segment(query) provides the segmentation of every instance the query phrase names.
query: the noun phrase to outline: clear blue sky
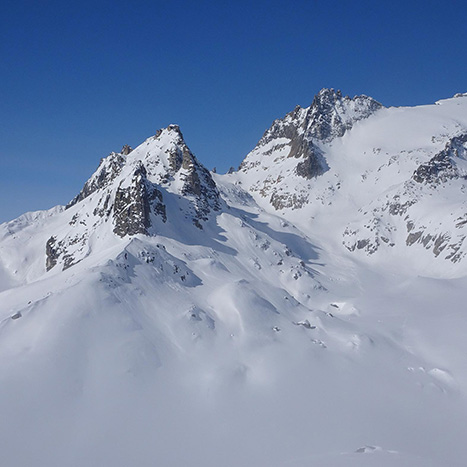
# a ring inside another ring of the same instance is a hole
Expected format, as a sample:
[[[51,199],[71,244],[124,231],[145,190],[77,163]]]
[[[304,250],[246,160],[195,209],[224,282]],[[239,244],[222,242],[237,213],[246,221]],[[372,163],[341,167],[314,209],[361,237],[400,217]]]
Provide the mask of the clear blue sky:
[[[97,166],[100,158],[128,143],[134,147],[169,123],[179,123],[192,152],[209,168],[216,166],[221,172],[239,164],[273,120],[293,109],[296,104],[307,106],[322,87],[334,87],[349,95],[368,94],[388,106],[424,104],[467,90],[465,53],[467,49],[466,5],[459,1],[242,1],[220,2],[208,1],[17,1],[2,0],[0,4],[0,223],[24,212],[64,204],[76,194]]]

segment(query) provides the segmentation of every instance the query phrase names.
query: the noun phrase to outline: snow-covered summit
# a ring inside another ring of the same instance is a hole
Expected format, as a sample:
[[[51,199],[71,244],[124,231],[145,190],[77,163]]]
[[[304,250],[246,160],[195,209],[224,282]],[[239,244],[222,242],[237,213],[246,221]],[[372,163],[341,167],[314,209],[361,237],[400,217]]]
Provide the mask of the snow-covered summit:
[[[132,179],[131,175],[136,172],[141,173],[149,182],[164,187],[167,191],[191,198],[200,213],[208,213],[210,209],[218,209],[219,205],[218,194],[208,170],[203,167],[192,153],[185,142],[179,126],[172,124],[166,128],[159,130],[154,136],[149,138],[134,150],[127,146],[123,148],[121,153],[112,153],[107,157],[101,160],[99,167],[86,183],[80,193],[69,203],[68,207],[72,206],[86,198],[96,191],[103,190],[116,183],[125,185],[128,181]]]
[[[274,121],[272,125],[264,134],[254,149],[246,156],[239,169],[242,175],[242,180],[247,183],[250,190],[270,199],[271,204],[277,209],[287,208],[299,208],[307,201],[306,190],[286,188],[286,184],[293,187],[309,186],[309,181],[325,172],[329,168],[323,154],[323,146],[342,136],[357,122],[367,118],[383,106],[370,97],[362,95],[352,98],[345,96],[338,90],[324,88],[315,96],[311,105],[305,108],[298,106],[283,118]]]
[[[358,121],[367,118],[382,107],[380,103],[370,97],[363,95],[356,96],[352,98],[348,96],[343,96],[340,90],[337,90],[324,88],[315,96],[311,105],[307,110],[306,116],[303,125],[307,132],[308,130],[311,137],[323,142],[328,142],[337,137],[343,136],[345,132],[351,128]]]
[[[114,236],[122,238],[139,234],[152,235],[175,228],[181,223],[187,223],[201,230],[211,213],[220,211],[222,203],[218,190],[209,172],[196,158],[185,143],[182,133],[177,125],[168,125],[134,149],[125,145],[120,153],[113,152],[101,161],[98,168],[85,184],[80,193],[66,206],[66,210],[57,214],[61,221],[58,226],[49,228],[49,236],[44,244],[46,256],[46,269],[50,270],[60,264],[60,268],[67,269],[91,254],[98,246],[113,241]]]
[[[363,95],[353,97],[343,96],[341,91],[327,88],[323,88],[313,99],[312,103],[307,109],[297,105],[294,110],[287,114],[284,118],[275,120],[272,125],[264,134],[258,143],[257,147],[266,145],[276,138],[287,138],[292,140],[298,135],[305,135],[310,138],[323,142],[328,142],[337,137],[343,136],[346,130],[350,129],[354,123],[369,116],[382,107],[382,105],[370,97]],[[290,157],[298,157],[292,149]]]
[[[368,96],[344,97],[338,90],[322,89],[308,109],[297,107],[283,118],[275,121],[242,163],[238,172],[227,176],[230,181],[241,184],[265,210],[272,209],[289,219],[302,223],[309,229],[312,224],[314,232],[327,231],[325,243],[332,240],[356,254],[372,255],[378,251],[387,250],[394,256],[438,258],[460,263],[467,253],[464,228],[466,179],[464,159],[467,129],[467,100],[458,97],[439,101],[435,104],[416,107],[385,108]],[[416,259],[411,264],[420,265],[422,260]]]

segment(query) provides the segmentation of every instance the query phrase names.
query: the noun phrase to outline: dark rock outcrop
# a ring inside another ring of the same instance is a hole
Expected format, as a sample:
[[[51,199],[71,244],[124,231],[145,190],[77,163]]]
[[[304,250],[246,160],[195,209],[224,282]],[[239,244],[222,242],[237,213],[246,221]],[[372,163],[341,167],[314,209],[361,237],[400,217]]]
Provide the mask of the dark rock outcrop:
[[[275,120],[272,125],[263,135],[252,153],[259,153],[262,147],[278,140],[276,144],[266,151],[261,153],[265,156],[269,156],[279,152],[286,146],[290,147],[287,157],[301,160],[295,168],[295,174],[308,179],[321,175],[328,170],[327,163],[317,147],[319,143],[328,143],[336,137],[340,137],[358,121],[368,117],[383,106],[373,99],[364,95],[351,98],[347,96],[343,97],[341,92],[333,89],[322,89],[314,98],[310,107],[304,108],[298,106],[283,118]],[[251,162],[248,155],[241,164],[239,170],[245,171],[258,165],[257,161]]]
[[[147,180],[147,174],[144,166],[141,162],[134,172],[133,177],[129,186],[124,188],[120,185],[116,192],[113,208],[114,232],[118,236],[123,237],[127,235],[148,234],[148,230],[151,225],[151,212],[161,217],[164,223],[166,220],[166,212],[162,194],[156,187]]]
[[[462,158],[465,159],[467,152],[465,145],[467,142],[467,133],[459,136],[451,138],[446,145],[445,149],[437,154],[426,163],[419,166],[413,174],[412,179],[418,183],[435,184],[444,183],[451,179],[462,177],[467,179],[467,174],[459,170],[456,159]]]
[[[171,125],[166,129],[174,134],[174,146],[170,151],[168,155],[169,171],[163,178],[164,183],[168,183],[177,176],[182,181],[181,194],[189,198],[194,209],[193,218],[193,222],[195,226],[202,228],[200,221],[207,221],[210,211],[219,211],[221,207],[221,200],[219,192],[210,172],[197,160],[184,141],[180,128],[176,125]],[[161,137],[162,133],[157,132],[156,138]]]
[[[121,151],[121,154],[125,156],[131,153],[133,149],[128,145],[124,145]]]
[[[293,146],[293,142],[300,136],[305,138],[324,142],[328,142],[335,138],[341,136],[352,127],[355,122],[367,118],[383,106],[373,98],[363,95],[352,97],[347,96],[343,97],[341,91],[324,88],[314,98],[310,107],[304,108],[298,106],[283,118],[275,120],[270,128],[264,133],[257,146],[262,146],[277,138],[286,138],[292,140],[291,151],[288,157],[297,157],[297,153]]]
[[[102,159],[100,165],[95,173],[85,184],[82,190],[66,207],[68,209],[89,196],[93,193],[109,185],[120,173],[125,163],[125,158],[121,154],[111,153],[108,157]]]
[[[57,262],[59,255],[58,249],[56,245],[56,237],[52,236],[53,237],[50,237],[46,243],[46,270],[48,271],[54,267],[57,263]]]
[[[328,89],[323,89],[315,96],[306,116],[306,126],[309,130],[311,137],[324,142],[327,142],[337,137],[343,136],[345,132],[351,128],[355,122],[367,118],[376,111],[383,107],[381,104],[370,97],[364,95],[356,96],[352,99],[348,96],[343,97],[340,90]]]
[[[310,141],[303,139],[301,145],[296,149],[296,153],[292,156],[302,159],[295,168],[296,174],[307,179],[311,179],[320,175],[329,169],[324,157],[319,149]],[[294,143],[299,141],[297,140],[292,143],[291,152],[294,151]]]
[[[76,236],[66,240],[57,241],[56,235],[49,238],[46,244],[46,271],[48,271],[55,267],[61,259],[63,266],[62,270],[65,270],[77,263],[77,262],[73,254],[69,252],[68,248],[82,241],[83,237],[81,236]]]

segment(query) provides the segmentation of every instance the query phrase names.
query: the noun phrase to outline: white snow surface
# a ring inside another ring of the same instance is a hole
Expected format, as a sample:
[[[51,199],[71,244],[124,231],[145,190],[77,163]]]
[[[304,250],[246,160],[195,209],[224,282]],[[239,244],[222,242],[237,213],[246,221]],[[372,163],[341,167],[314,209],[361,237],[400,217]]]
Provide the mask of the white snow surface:
[[[466,211],[461,148],[456,154],[460,176],[435,185],[410,183],[415,171],[443,150],[451,139],[467,132],[467,97],[460,95],[429,106],[382,109],[355,123],[343,136],[318,145],[329,168],[323,175],[307,180],[292,172],[297,161],[287,157],[287,141],[272,141],[246,157],[256,163],[231,175],[212,175],[223,198],[222,209],[211,214],[200,230],[185,219],[186,199],[181,193],[183,173],[166,180],[170,165],[167,155],[179,142],[179,133],[169,128],[129,153],[116,179],[68,209],[57,207],[45,212],[29,213],[0,226],[0,449],[2,465],[21,466],[330,466],[464,466],[467,455],[467,312],[464,305],[467,287],[467,264],[461,239]],[[115,236],[111,220],[93,215],[102,193],[112,193],[129,179],[139,162],[145,164],[150,182],[164,186],[168,222],[154,224],[151,235]],[[46,272],[46,242],[51,237],[80,238],[78,262],[63,271],[61,262]],[[300,208],[273,209],[267,188],[262,194],[254,188],[280,176],[277,188],[288,194],[304,193],[306,201]],[[421,228],[430,235],[447,234],[451,243],[459,244],[457,261],[448,258],[447,248],[435,256],[433,242],[406,244],[407,234]],[[392,214],[383,206],[395,196],[417,200],[402,215]],[[353,239],[369,237],[377,249],[351,248]],[[367,228],[378,217],[376,232]]]

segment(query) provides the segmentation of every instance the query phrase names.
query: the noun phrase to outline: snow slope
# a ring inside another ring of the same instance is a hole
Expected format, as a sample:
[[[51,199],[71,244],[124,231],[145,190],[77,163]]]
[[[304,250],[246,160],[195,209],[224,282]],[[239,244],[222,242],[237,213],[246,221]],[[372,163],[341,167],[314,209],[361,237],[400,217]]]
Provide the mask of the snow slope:
[[[235,174],[211,175],[190,152],[178,127],[171,125],[133,150],[125,149],[103,160],[80,194],[67,206],[25,215],[0,227],[0,448],[4,465],[27,466],[167,466],[463,466],[467,455],[467,359],[465,297],[467,283],[462,235],[464,210],[464,139],[467,129],[467,96],[449,99],[430,106],[385,109],[366,96],[351,99],[331,90],[322,90],[309,109],[298,109],[273,125]],[[436,256],[433,245],[440,236],[450,235],[446,245]],[[314,172],[295,170],[300,163],[320,169]],[[448,254],[453,243],[459,246],[455,262]],[[407,236],[422,230],[411,244]]]

